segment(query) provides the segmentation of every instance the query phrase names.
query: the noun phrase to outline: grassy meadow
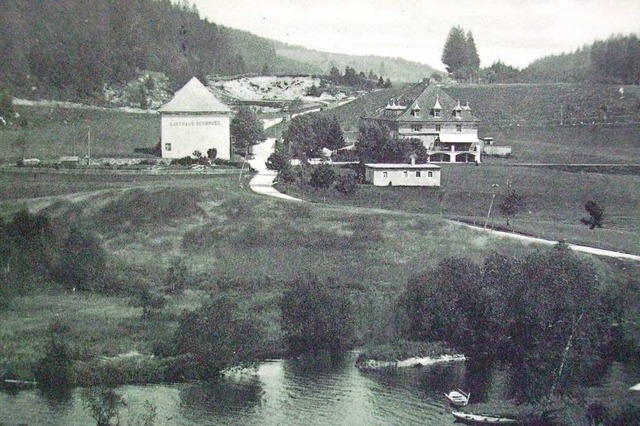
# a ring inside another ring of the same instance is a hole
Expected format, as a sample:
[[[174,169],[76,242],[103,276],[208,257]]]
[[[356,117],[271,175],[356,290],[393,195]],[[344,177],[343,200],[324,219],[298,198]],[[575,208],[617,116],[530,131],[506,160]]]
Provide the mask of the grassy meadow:
[[[151,177],[132,176],[130,182],[97,180],[84,182],[83,187],[67,186],[63,181],[77,176],[51,174],[50,180],[36,179],[21,182],[20,193],[40,195],[55,181],[59,190],[56,195],[5,199],[0,204],[5,220],[22,207],[47,214],[59,235],[71,225],[95,233],[106,249],[109,273],[120,286],[113,295],[69,291],[43,280],[31,294],[16,297],[0,315],[0,369],[13,368],[21,377],[29,377],[32,366],[42,355],[47,327],[58,317],[70,326],[76,360],[84,361],[134,352],[150,354],[154,346],[171,338],[181,312],[185,309],[195,309],[209,294],[233,294],[259,315],[267,326],[274,353],[281,351],[278,302],[286,281],[310,273],[324,279],[333,277],[355,301],[358,336],[363,343],[389,338],[391,320],[397,299],[409,276],[433,265],[446,256],[459,256],[480,263],[488,251],[495,250],[505,253],[522,253],[529,249],[519,243],[501,240],[453,226],[432,215],[293,203],[260,196],[238,186],[238,176],[219,176],[207,178],[169,177],[163,182]],[[168,268],[175,257],[184,259],[188,272],[188,288],[183,295],[168,295],[166,308],[150,319],[141,321],[142,308],[136,307],[137,289],[144,285],[161,293]]]
[[[356,193],[347,197],[334,190],[324,191],[304,190],[304,199],[333,204],[386,209],[400,211],[430,214],[484,225],[492,197],[493,184],[498,184],[491,216],[491,224],[506,227],[506,219],[500,216],[498,207],[508,192],[509,184],[526,203],[525,209],[510,221],[510,228],[515,231],[552,240],[564,240],[571,243],[587,245],[635,254],[639,254],[638,235],[640,228],[640,176],[632,175],[572,172],[544,168],[514,167],[488,162],[480,166],[466,165],[442,165],[442,186],[438,188],[398,187],[374,187],[370,185],[360,185]],[[592,230],[580,223],[580,219],[588,216],[583,204],[590,199],[595,200],[605,208],[604,228]],[[291,195],[301,197],[302,193],[297,187],[281,186],[282,190]]]
[[[28,158],[38,158],[44,161],[56,160],[61,156],[77,155],[82,157],[86,155],[89,129],[91,137],[91,154],[93,158],[106,157],[121,158],[142,157],[146,155],[135,152],[137,148],[148,149],[154,148],[160,139],[160,118],[158,114],[137,114],[114,110],[64,107],[56,103],[49,106],[38,106],[16,105],[15,110],[19,115],[18,126],[0,126],[0,144],[3,148],[3,152],[0,156],[0,161],[13,163],[24,156]],[[22,121],[27,125],[21,126]]]

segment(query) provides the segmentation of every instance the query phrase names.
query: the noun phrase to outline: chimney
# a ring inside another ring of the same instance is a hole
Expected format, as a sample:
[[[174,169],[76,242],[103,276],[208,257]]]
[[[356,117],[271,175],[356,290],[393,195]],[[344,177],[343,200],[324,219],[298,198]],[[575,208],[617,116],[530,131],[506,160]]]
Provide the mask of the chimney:
[[[427,87],[430,83],[430,79],[429,77],[425,77],[424,79],[423,77],[423,82]]]
[[[410,159],[411,165],[415,165],[416,161],[416,155],[414,154],[413,153],[410,157]]]

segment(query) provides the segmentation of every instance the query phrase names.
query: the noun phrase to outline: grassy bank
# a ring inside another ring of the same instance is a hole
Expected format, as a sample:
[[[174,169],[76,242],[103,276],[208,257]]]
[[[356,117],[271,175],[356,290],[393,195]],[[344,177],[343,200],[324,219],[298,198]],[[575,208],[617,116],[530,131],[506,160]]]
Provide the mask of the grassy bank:
[[[127,181],[120,176],[111,181],[100,179],[75,182],[73,176],[52,175],[49,179],[26,179],[20,182],[19,191],[39,198],[20,198],[17,192],[0,204],[6,219],[23,206],[47,214],[58,233],[72,225],[96,233],[107,252],[109,273],[119,285],[114,295],[71,292],[44,281],[32,293],[14,298],[0,316],[0,369],[12,368],[21,377],[29,377],[34,363],[42,357],[47,327],[56,319],[61,319],[71,327],[72,347],[75,359],[82,362],[134,352],[149,355],[158,344],[170,340],[183,309],[195,309],[210,294],[228,294],[253,309],[268,326],[268,338],[274,352],[282,349],[278,302],[286,281],[311,272],[321,279],[335,277],[354,303],[358,341],[363,342],[384,340],[393,336],[391,324],[398,297],[410,275],[436,264],[444,256],[461,256],[480,262],[488,249],[511,253],[527,251],[518,243],[497,240],[447,224],[435,216],[291,203],[259,196],[239,187],[236,175],[209,178],[169,177],[165,179],[132,177]],[[145,285],[161,293],[168,268],[176,257],[183,259],[188,270],[188,285],[184,295],[167,295],[166,307],[153,318],[141,320],[142,308],[136,307],[136,288]],[[54,186],[54,196],[44,196]],[[12,185],[5,182],[5,192]]]

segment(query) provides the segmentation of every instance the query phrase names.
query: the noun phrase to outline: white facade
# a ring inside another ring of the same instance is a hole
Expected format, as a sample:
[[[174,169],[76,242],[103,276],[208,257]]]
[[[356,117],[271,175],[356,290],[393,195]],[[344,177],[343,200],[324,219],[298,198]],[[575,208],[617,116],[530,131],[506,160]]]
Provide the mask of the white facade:
[[[215,148],[217,158],[229,160],[231,156],[230,121],[231,109],[222,103],[198,80],[194,77],[182,88],[176,92],[173,99],[159,109],[161,116],[161,150],[163,158],[180,158],[191,156],[196,151],[206,157],[208,150]]]
[[[199,151],[205,157],[209,149],[215,148],[217,153],[216,158],[230,159],[230,117],[226,115],[204,114],[200,115],[188,114],[163,114],[161,121],[161,142],[162,158],[180,158],[191,156],[195,151]]]
[[[431,164],[385,164],[378,163],[374,164],[365,164],[365,180],[375,186],[430,186],[439,187],[441,184],[441,167]]]

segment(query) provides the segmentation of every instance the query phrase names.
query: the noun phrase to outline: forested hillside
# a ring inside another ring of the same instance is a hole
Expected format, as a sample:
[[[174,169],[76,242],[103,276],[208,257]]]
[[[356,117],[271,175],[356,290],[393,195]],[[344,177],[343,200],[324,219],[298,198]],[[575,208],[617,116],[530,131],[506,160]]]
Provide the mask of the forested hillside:
[[[586,82],[606,84],[640,84],[640,40],[636,34],[625,36],[615,36],[603,41],[597,41],[591,45],[580,48],[573,52],[547,56],[536,60],[522,71],[498,62],[487,68],[483,69],[482,77],[485,82],[492,83],[582,83]]]
[[[42,97],[86,97],[101,91],[104,84],[129,81],[136,77],[136,70],[150,70],[164,72],[177,87],[195,75],[201,78],[209,74],[232,75],[269,69],[276,71],[304,70],[289,60],[282,61],[276,55],[272,45],[248,33],[243,34],[201,19],[197,10],[186,5],[178,6],[167,0],[42,0],[35,2],[4,2],[0,20],[0,81],[13,86],[16,94],[26,95],[25,90],[36,92],[31,94]]]
[[[349,65],[358,72],[373,71],[383,77],[395,80],[414,80],[430,75],[431,67],[395,58],[369,57],[356,57],[313,52],[313,55],[329,55],[326,64],[281,53],[282,44],[246,32],[225,27],[201,18],[197,9],[186,2],[178,4],[169,0],[41,0],[32,2],[22,1],[3,2],[0,22],[0,85],[8,86],[12,94],[18,97],[74,100],[101,99],[105,87],[129,82],[139,77],[142,70],[162,73],[168,77],[172,89],[178,88],[194,75],[204,82],[206,76],[233,76],[245,74],[328,74],[332,64],[342,69]]]

